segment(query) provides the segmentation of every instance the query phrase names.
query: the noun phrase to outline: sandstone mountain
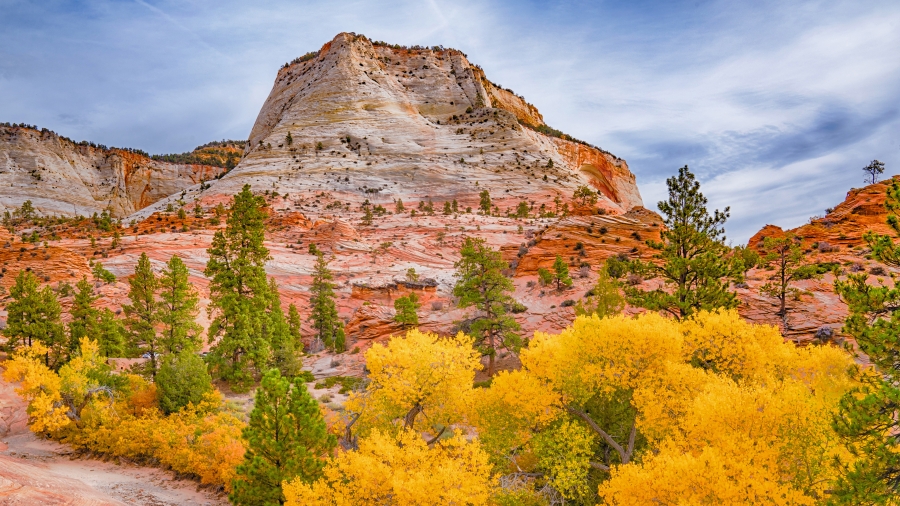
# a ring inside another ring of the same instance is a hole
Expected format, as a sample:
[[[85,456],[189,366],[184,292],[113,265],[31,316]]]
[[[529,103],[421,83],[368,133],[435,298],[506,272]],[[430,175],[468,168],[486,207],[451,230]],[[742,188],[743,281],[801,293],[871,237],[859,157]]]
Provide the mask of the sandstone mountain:
[[[43,214],[64,216],[87,215],[108,210],[116,217],[125,216],[204,180],[212,179],[223,172],[224,168],[201,164],[171,163],[154,160],[139,152],[74,142],[51,131],[22,126],[0,126],[0,211],[19,207],[25,200],[31,200],[35,208]]]
[[[257,189],[292,194],[328,191],[335,199],[346,204],[359,204],[367,199],[375,204],[392,205],[395,199],[447,201],[453,199],[477,209],[479,192],[487,188],[501,212],[525,199],[529,204],[553,206],[554,197],[569,200],[577,186],[590,185],[601,193],[600,207],[618,215],[643,204],[634,177],[624,160],[549,128],[536,108],[517,95],[490,82],[480,67],[471,64],[460,50],[437,48],[401,48],[373,42],[361,35],[341,33],[320,49],[282,67],[251,131],[241,164],[203,193],[202,198],[233,194],[245,183]],[[310,205],[303,212],[314,212]]]

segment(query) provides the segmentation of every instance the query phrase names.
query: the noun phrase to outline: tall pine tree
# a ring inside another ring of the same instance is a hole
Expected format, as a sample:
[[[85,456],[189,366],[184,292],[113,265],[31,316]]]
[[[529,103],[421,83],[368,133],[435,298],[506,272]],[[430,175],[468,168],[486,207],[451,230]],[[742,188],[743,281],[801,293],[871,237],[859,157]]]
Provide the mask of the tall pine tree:
[[[343,352],[346,346],[343,325],[339,318],[335,302],[334,284],[332,282],[333,276],[322,253],[318,253],[314,268],[310,302],[312,310],[310,317],[317,332],[317,336],[325,346],[337,352]]]
[[[850,314],[843,327],[856,341],[860,351],[875,368],[858,370],[861,385],[844,396],[840,404],[841,409],[834,423],[836,431],[845,438],[854,457],[843,462],[844,472],[832,495],[832,503],[844,505],[871,504],[896,504],[900,491],[900,422],[896,414],[900,411],[900,288],[895,284],[868,284],[866,273],[850,274],[846,280],[835,280],[835,290],[849,306]],[[892,267],[900,267],[900,247],[889,235],[880,235],[869,231],[864,236],[874,258]],[[895,180],[889,185],[885,206],[889,212],[887,223],[900,238],[900,219],[896,214],[900,209],[900,184]]]
[[[242,433],[248,447],[243,462],[238,468],[229,499],[237,506],[256,506],[284,504],[285,500],[281,487],[283,482],[298,477],[307,482],[313,482],[321,476],[326,459],[336,446],[336,438],[328,432],[318,404],[309,393],[304,383],[299,378],[291,382],[280,375],[276,368],[265,374],[255,397],[254,408],[250,414],[250,421]]]
[[[162,326],[161,336],[159,340],[160,346],[165,353],[176,353],[188,349],[197,349],[200,345],[200,335],[201,327],[196,322],[196,317],[199,311],[199,298],[196,291],[189,281],[188,277],[189,273],[187,267],[178,256],[173,255],[159,276],[159,290],[158,318]]]
[[[295,349],[299,352],[303,352],[303,347],[301,331],[301,319],[297,307],[293,304],[289,304],[288,317],[289,332],[294,342]]]
[[[636,287],[626,287],[626,294],[629,304],[653,310],[663,310],[680,319],[687,317],[697,311],[736,307],[738,303],[735,293],[729,290],[730,280],[740,277],[740,266],[733,255],[727,255],[723,225],[729,216],[729,207],[722,212],[716,210],[711,217],[707,210],[707,200],[700,191],[700,185],[686,165],[679,170],[679,175],[667,179],[669,200],[659,202],[658,206],[664,217],[665,230],[661,233],[661,242],[648,241],[648,245],[659,251],[655,256],[661,263],[632,263],[653,276],[662,278],[666,287],[646,292]]]
[[[100,313],[94,306],[95,301],[100,298],[94,294],[92,285],[85,276],[77,284],[70,313],[72,318],[69,324],[70,343],[75,348],[83,337],[89,337],[95,340],[94,336]]]
[[[204,274],[210,279],[210,314],[212,318],[208,333],[209,341],[213,345],[209,357],[215,373],[239,389],[247,388],[254,378],[254,373],[263,370],[270,358],[270,345],[265,335],[269,306],[269,287],[264,268],[265,263],[269,258],[269,250],[264,246],[265,218],[265,199],[253,195],[248,184],[235,196],[229,210],[225,229],[216,231],[208,251],[209,257]]]
[[[129,339],[132,348],[148,358],[146,373],[154,378],[158,370],[161,351],[156,326],[158,322],[158,306],[156,295],[159,285],[159,281],[153,270],[149,259],[146,253],[142,253],[135,268],[134,274],[129,280],[130,289],[128,296],[131,304],[123,305],[123,310],[126,317],[126,326],[129,332]]]
[[[459,307],[475,307],[479,312],[471,326],[471,330],[481,344],[481,352],[489,357],[488,374],[493,377],[495,357],[498,348],[502,347],[516,352],[522,344],[517,332],[521,327],[508,313],[508,308],[516,304],[510,294],[515,290],[512,281],[502,274],[502,270],[508,267],[507,262],[503,261],[499,252],[487,245],[484,239],[467,237],[464,241],[460,252],[461,258],[455,265],[458,279],[453,291],[454,295],[459,298]]]
[[[284,376],[292,378],[300,372],[302,365],[299,359],[299,352],[288,321],[285,317],[281,307],[281,302],[277,284],[274,278],[269,278],[269,302],[266,335],[272,349],[272,365],[278,369]]]

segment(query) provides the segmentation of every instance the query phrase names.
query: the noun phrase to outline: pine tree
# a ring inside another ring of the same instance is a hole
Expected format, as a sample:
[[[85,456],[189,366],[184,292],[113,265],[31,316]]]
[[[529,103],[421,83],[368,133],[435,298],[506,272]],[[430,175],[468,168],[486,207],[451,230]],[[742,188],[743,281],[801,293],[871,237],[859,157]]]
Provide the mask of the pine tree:
[[[310,290],[312,294],[310,301],[312,311],[310,317],[313,321],[313,326],[317,332],[317,336],[325,346],[339,353],[345,351],[345,339],[343,325],[339,318],[335,302],[334,286],[332,282],[333,276],[323,255],[318,252],[313,274],[313,283]]]
[[[95,338],[96,327],[98,323],[100,312],[92,306],[99,297],[94,294],[92,285],[85,276],[76,285],[76,291],[73,300],[71,311],[71,320],[68,326],[69,327],[70,343],[71,347],[76,347],[82,338],[87,337]]]
[[[133,348],[137,349],[141,355],[147,354],[149,359],[147,368],[150,376],[155,377],[158,368],[161,351],[159,344],[159,337],[156,330],[159,312],[156,294],[159,287],[159,281],[153,271],[147,253],[142,253],[135,268],[134,274],[129,280],[130,289],[128,296],[131,303],[122,307],[126,318],[126,325],[129,331],[129,340]]]
[[[303,343],[302,342],[301,326],[302,322],[297,308],[294,304],[290,304],[288,311],[288,318],[289,332],[294,342],[295,349],[299,352],[302,352]]]
[[[482,190],[479,195],[480,199],[479,206],[483,213],[483,214],[488,215],[490,214],[492,205],[490,194],[488,190]]]
[[[762,260],[765,264],[774,267],[774,271],[768,282],[760,288],[760,292],[767,295],[779,299],[780,307],[776,314],[782,318],[786,329],[787,327],[787,313],[786,300],[788,296],[797,294],[800,290],[790,287],[791,283],[801,279],[807,279],[817,275],[814,266],[806,265],[800,239],[794,233],[789,233],[782,237],[766,237],[763,241],[763,249],[766,254]]]
[[[240,389],[248,387],[254,376],[252,368],[260,372],[269,361],[270,347],[263,334],[269,301],[269,287],[264,268],[265,263],[269,258],[269,251],[263,246],[265,226],[264,198],[252,195],[249,185],[245,185],[240,193],[236,195],[230,207],[225,229],[216,231],[208,251],[209,257],[204,274],[210,279],[210,314],[212,318],[209,328],[209,342],[214,344],[208,357],[217,375],[232,383],[233,387]]]
[[[553,266],[554,272],[554,279],[557,286],[557,290],[561,291],[563,286],[568,287],[572,286],[573,282],[569,274],[568,266],[560,254],[556,256]]]
[[[873,160],[870,164],[863,168],[862,170],[868,174],[866,180],[870,179],[871,184],[875,184],[878,180],[878,176],[884,173],[885,168],[885,164],[878,160]]]
[[[860,386],[845,395],[840,404],[841,409],[834,423],[835,430],[844,438],[853,456],[848,462],[843,462],[844,472],[832,496],[832,503],[843,505],[870,504],[895,504],[900,488],[900,421],[896,415],[900,407],[900,298],[900,288],[883,284],[872,285],[867,282],[867,274],[850,274],[847,280],[835,280],[835,290],[849,306],[850,314],[845,321],[844,330],[854,338],[860,351],[875,368],[873,372],[863,370],[857,371]],[[863,235],[875,259],[893,267],[900,267],[900,245],[894,243],[890,236],[877,234],[870,231]],[[889,212],[887,223],[900,238],[900,221],[896,214],[900,207],[900,183],[892,181],[887,191],[885,206]]]
[[[729,280],[739,278],[740,263],[728,251],[722,226],[729,216],[729,207],[722,212],[716,210],[711,217],[706,208],[707,200],[700,191],[700,185],[686,166],[679,170],[678,176],[666,179],[669,192],[669,200],[659,202],[658,207],[663,214],[666,228],[661,234],[662,242],[648,241],[648,245],[659,251],[655,256],[662,264],[633,262],[632,265],[663,279],[668,288],[649,291],[643,291],[636,287],[626,287],[626,294],[629,304],[653,310],[663,310],[680,319],[685,318],[697,311],[736,307],[738,303],[735,293],[729,291]]]
[[[405,211],[405,207],[401,199],[398,198],[395,203],[395,214],[399,214],[404,212]]]
[[[161,335],[159,341],[161,351],[165,353],[175,353],[187,349],[194,349],[199,348],[201,341],[200,335],[201,327],[196,322],[196,317],[199,312],[199,298],[196,291],[190,282],[188,268],[178,256],[173,255],[159,276],[159,290],[158,319],[162,325]]]
[[[274,369],[265,374],[255,397],[254,407],[250,414],[250,420],[243,432],[243,437],[248,443],[243,463],[238,466],[232,492],[229,497],[232,503],[239,506],[247,506],[284,504],[285,498],[282,492],[282,483],[297,478],[310,484],[321,476],[327,458],[336,446],[336,438],[328,433],[319,405],[311,396],[300,378],[290,382]]]
[[[408,296],[400,297],[394,301],[394,305],[396,313],[394,319],[397,323],[406,328],[415,327],[419,324],[417,311],[421,305],[418,302],[418,296],[412,291]]]
[[[100,352],[103,356],[110,357],[122,357],[126,356],[125,348],[126,342],[126,331],[120,319],[107,307],[100,311],[93,336],[98,342]]]
[[[205,395],[213,389],[211,379],[205,362],[196,353],[192,348],[166,355],[161,361],[161,365],[155,379],[160,407],[166,415],[175,412],[191,403],[198,405]]]
[[[17,276],[14,284],[9,291],[12,301],[7,304],[7,325],[2,333],[8,338],[7,348],[11,350],[21,345],[30,346],[38,341],[49,349],[45,362],[47,366],[55,369],[62,365],[68,356],[69,348],[63,325],[61,321],[61,307],[54,292],[48,286],[40,289],[38,278],[31,272],[22,270]]]
[[[291,378],[299,374],[302,365],[298,357],[297,341],[293,336],[289,321],[285,319],[281,304],[280,296],[275,278],[269,278],[269,294],[270,294],[266,335],[272,350],[272,365],[278,369],[282,375]]]
[[[512,281],[501,273],[509,265],[502,260],[500,253],[487,245],[484,239],[467,237],[464,241],[460,253],[462,258],[455,264],[458,280],[454,287],[453,294],[459,298],[459,307],[475,307],[479,312],[471,326],[471,330],[481,344],[482,353],[489,357],[488,375],[493,376],[496,351],[500,346],[516,352],[521,345],[521,340],[516,333],[521,327],[507,312],[507,308],[515,303],[510,294],[515,289]]]

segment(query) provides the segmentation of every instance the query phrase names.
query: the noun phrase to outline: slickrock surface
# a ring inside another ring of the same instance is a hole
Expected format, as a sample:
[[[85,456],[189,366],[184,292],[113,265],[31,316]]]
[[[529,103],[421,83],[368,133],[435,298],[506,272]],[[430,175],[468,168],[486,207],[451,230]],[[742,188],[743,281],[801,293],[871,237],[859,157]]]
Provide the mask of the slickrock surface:
[[[862,237],[866,231],[872,230],[880,234],[894,234],[886,224],[887,212],[884,207],[885,193],[890,180],[849,191],[845,200],[824,216],[812,218],[809,223],[789,231],[802,238],[803,247],[810,262],[824,264],[835,263],[839,266],[842,276],[848,273],[868,273],[868,283],[877,284],[881,281],[889,285],[893,283],[889,275],[900,271],[866,258],[871,252]],[[786,329],[781,319],[774,314],[778,311],[777,300],[761,295],[758,290],[774,272],[760,269],[750,270],[747,282],[748,288],[737,290],[743,303],[739,310],[744,317],[752,321],[774,324],[782,328],[786,336],[801,342],[810,342],[820,328],[831,327],[838,335],[847,315],[847,307],[833,289],[834,277],[830,272],[821,278],[801,281],[795,285],[803,292],[798,300],[788,300],[788,324]],[[764,238],[781,236],[786,232],[775,225],[766,225],[749,240],[749,247],[760,248]]]
[[[38,211],[46,215],[73,216],[77,214],[89,216],[107,209],[116,217],[124,216],[200,182],[214,178],[225,169],[204,165],[189,165],[160,162],[130,151],[115,149],[105,149],[74,143],[48,130],[39,131],[29,128],[0,126],[0,211],[18,208],[26,200],[30,200]]]
[[[603,193],[600,206],[618,215],[643,204],[634,177],[624,160],[590,146],[539,133],[519,123],[545,127],[541,114],[523,99],[491,83],[480,68],[469,63],[464,54],[453,49],[396,49],[371,43],[366,37],[343,33],[322,47],[317,56],[282,68],[250,134],[243,161],[233,170],[199,195],[193,191],[190,196],[212,203],[250,183],[255,189],[305,195],[326,191],[339,201],[355,207],[365,200],[392,207],[395,199],[414,202],[430,198],[439,203],[456,198],[462,206],[477,208],[479,192],[487,188],[501,212],[525,200],[552,207],[555,196],[568,201],[578,185],[589,184]],[[133,216],[140,220],[163,206],[164,202]]]

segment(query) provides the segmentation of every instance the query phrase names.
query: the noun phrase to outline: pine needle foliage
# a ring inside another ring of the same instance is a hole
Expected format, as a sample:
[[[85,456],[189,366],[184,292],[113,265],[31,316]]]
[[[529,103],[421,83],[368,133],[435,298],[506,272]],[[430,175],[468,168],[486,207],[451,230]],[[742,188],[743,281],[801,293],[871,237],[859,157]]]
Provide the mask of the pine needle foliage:
[[[345,351],[346,345],[343,324],[339,318],[335,301],[333,275],[328,266],[328,261],[321,252],[317,254],[317,258],[313,273],[313,282],[310,290],[312,295],[310,299],[312,310],[310,318],[313,322],[313,326],[317,333],[317,337],[328,348],[339,353]]]
[[[646,292],[636,287],[626,287],[626,294],[629,304],[649,309],[666,311],[677,318],[683,319],[700,310],[727,309],[736,307],[738,303],[735,293],[729,290],[730,280],[739,278],[740,265],[732,255],[727,255],[729,249],[726,245],[723,226],[729,215],[729,207],[723,211],[715,210],[711,216],[707,210],[707,200],[700,191],[700,184],[686,165],[679,170],[678,175],[667,179],[669,198],[657,204],[664,217],[665,230],[661,233],[661,242],[647,241],[648,245],[659,252],[654,256],[661,264],[632,261],[632,266],[662,279],[667,287]]]
[[[285,500],[282,490],[282,482],[294,480],[312,482],[321,477],[327,457],[336,446],[336,438],[328,432],[318,404],[311,396],[302,380],[296,379],[292,382],[281,376],[276,368],[265,374],[255,397],[254,408],[250,414],[250,420],[242,435],[247,443],[247,450],[242,464],[238,466],[232,492],[229,497],[233,504],[241,506],[263,506],[284,504]]]

